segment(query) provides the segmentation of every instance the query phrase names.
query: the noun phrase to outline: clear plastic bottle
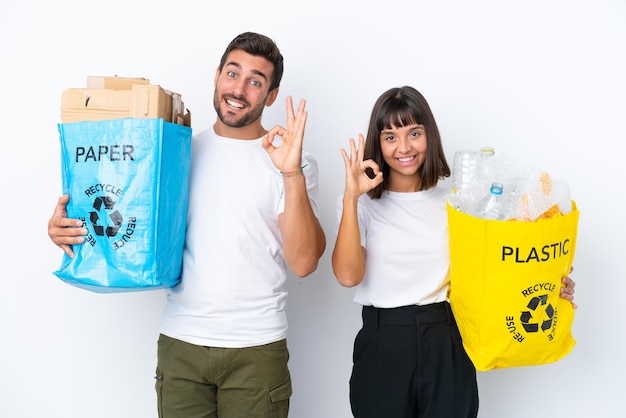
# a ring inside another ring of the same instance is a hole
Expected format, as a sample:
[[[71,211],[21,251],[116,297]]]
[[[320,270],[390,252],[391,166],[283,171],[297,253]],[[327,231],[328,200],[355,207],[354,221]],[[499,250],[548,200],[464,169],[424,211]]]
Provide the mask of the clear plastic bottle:
[[[477,200],[482,196],[482,190],[491,183],[489,172],[489,161],[495,154],[494,149],[490,147],[484,147],[479,150],[461,150],[456,152],[454,156],[453,171],[452,175],[453,183],[450,202],[456,209],[466,213],[472,213]]]
[[[503,186],[501,183],[493,182],[490,188],[489,193],[482,198],[476,205],[475,210],[475,216],[481,218],[491,220],[505,220],[507,217],[507,207],[505,198],[503,194]]]
[[[456,152],[454,156],[453,169],[453,186],[460,189],[467,187],[477,181],[483,180],[487,175],[486,173],[488,169],[487,164],[487,159],[494,156],[495,152],[492,147],[484,147],[479,150],[461,150]]]

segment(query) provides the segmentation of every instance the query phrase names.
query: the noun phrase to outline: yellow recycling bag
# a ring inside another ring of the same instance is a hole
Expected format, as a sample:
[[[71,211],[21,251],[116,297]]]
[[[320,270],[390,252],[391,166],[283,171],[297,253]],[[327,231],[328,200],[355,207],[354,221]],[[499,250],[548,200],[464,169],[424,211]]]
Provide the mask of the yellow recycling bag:
[[[573,201],[573,209],[570,213],[530,222],[484,220],[458,211],[448,204],[449,237],[451,262],[450,271],[450,303],[458,325],[466,352],[479,372],[500,368],[538,365],[555,362],[567,355],[575,344],[571,331],[575,311],[570,302],[559,297],[562,276],[568,276],[574,257],[579,213]]]

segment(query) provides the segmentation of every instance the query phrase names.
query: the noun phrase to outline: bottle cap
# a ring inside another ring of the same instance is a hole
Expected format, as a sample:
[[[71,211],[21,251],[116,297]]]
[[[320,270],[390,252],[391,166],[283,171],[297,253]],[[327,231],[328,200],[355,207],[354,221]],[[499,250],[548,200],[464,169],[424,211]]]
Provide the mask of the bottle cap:
[[[500,183],[495,182],[491,184],[490,192],[494,194],[501,195],[503,191],[503,185]]]

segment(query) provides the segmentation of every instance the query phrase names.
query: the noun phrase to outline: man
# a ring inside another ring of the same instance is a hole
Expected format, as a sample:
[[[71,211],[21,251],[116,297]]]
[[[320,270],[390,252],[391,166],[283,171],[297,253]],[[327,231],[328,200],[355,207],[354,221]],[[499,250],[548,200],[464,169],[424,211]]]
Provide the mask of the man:
[[[265,106],[271,106],[277,98],[283,70],[283,57],[274,42],[266,36],[248,32],[237,36],[228,46],[222,57],[214,79],[214,103],[217,119],[213,127],[196,135],[193,140],[188,217],[181,283],[169,292],[161,326],[156,377],[159,416],[189,418],[201,417],[240,418],[287,417],[291,387],[286,339],[286,263],[297,276],[304,277],[313,272],[325,248],[325,236],[315,213],[318,188],[317,161],[301,149],[307,117],[305,101],[301,100],[295,113],[291,97],[287,98],[287,128],[278,125],[268,131],[262,126],[261,117]],[[65,207],[70,196],[62,196],[48,226],[50,238],[72,257],[71,245],[81,243],[86,232],[79,221],[67,218]]]

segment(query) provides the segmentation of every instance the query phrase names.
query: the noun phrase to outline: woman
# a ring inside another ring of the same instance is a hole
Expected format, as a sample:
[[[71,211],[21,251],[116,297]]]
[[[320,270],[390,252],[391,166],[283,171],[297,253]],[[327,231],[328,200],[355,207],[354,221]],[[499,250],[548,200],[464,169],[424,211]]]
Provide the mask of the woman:
[[[477,417],[478,395],[475,369],[464,350],[458,329],[448,301],[449,279],[449,259],[446,204],[447,191],[438,185],[439,180],[450,175],[435,119],[425,98],[414,88],[406,86],[388,90],[380,96],[373,107],[366,140],[359,134],[358,148],[350,138],[350,154],[342,149],[346,172],[345,191],[338,204],[338,231],[332,258],[333,270],[339,284],[348,287],[358,286],[353,299],[363,306],[363,326],[356,337],[354,347],[354,362],[350,384],[350,399],[353,415],[358,418]],[[573,300],[574,282],[565,276],[561,297]]]

